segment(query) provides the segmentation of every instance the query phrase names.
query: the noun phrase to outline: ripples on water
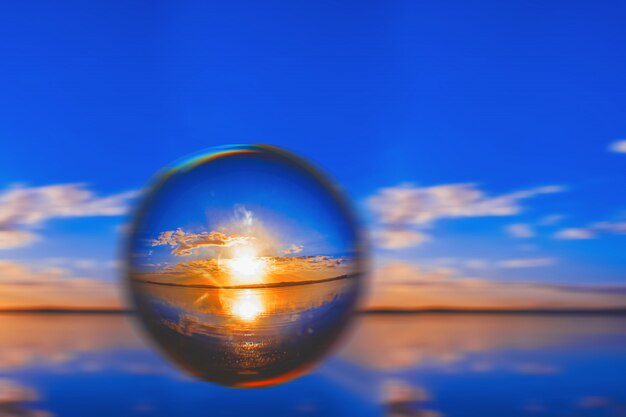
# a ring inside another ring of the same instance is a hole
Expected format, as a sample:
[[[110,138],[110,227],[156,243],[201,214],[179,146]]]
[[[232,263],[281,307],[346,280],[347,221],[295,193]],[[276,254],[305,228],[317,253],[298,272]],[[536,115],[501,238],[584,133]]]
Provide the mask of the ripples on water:
[[[310,373],[290,382],[269,388],[243,390],[226,388],[192,379],[175,369],[148,346],[127,317],[120,315],[72,315],[0,314],[0,416],[173,416],[177,415],[246,416],[439,416],[626,416],[626,317],[596,316],[532,316],[454,315],[360,316],[341,348]]]

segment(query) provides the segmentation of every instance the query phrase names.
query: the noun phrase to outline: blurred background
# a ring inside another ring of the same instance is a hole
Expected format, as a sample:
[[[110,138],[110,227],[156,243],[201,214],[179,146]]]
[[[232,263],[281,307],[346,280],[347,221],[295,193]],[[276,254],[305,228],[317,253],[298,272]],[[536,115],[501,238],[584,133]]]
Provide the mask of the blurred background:
[[[440,2],[228,2],[68,1],[61,4],[29,0],[4,5],[0,18],[0,142],[0,416],[161,415],[263,415],[514,416],[519,415],[626,416],[626,186],[626,53],[626,4],[612,1]],[[233,390],[191,380],[155,353],[129,321],[121,289],[119,257],[133,206],[148,180],[166,164],[203,148],[232,143],[267,143],[298,153],[332,177],[352,201],[373,249],[369,290],[353,329],[336,352],[310,374],[287,384],[263,390]]]

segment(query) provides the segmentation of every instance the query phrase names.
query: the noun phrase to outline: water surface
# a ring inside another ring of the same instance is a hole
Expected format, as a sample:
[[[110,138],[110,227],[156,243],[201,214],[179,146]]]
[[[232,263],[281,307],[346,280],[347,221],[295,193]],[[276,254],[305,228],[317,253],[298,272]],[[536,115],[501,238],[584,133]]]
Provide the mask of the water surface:
[[[128,317],[119,315],[3,314],[0,318],[0,416],[173,416],[177,415],[238,416],[481,416],[626,416],[626,316],[463,315],[441,314],[360,316],[341,346],[310,373],[285,384],[263,389],[233,389],[195,380],[183,374],[149,346]]]

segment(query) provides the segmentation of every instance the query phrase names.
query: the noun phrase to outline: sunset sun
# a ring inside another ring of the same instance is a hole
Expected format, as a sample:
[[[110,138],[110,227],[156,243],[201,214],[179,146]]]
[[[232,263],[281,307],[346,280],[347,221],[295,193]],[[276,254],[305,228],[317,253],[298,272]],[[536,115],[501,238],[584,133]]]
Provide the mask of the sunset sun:
[[[254,248],[250,246],[237,248],[233,258],[226,260],[226,264],[229,270],[233,282],[239,284],[247,284],[260,283],[266,274],[267,270],[267,265],[265,260],[256,256],[256,252]]]

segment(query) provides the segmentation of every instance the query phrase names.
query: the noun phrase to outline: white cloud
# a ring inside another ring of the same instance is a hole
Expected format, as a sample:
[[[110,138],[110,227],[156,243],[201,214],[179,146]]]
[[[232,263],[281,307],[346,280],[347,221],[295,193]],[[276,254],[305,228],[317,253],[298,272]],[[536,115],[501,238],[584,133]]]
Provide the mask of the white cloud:
[[[292,244],[290,247],[283,250],[283,254],[296,254],[302,252],[303,248],[305,248],[301,245],[298,245]]]
[[[489,264],[486,260],[480,259],[469,259],[464,264],[466,268],[475,269],[483,269],[487,268]]]
[[[505,229],[507,233],[511,236],[515,238],[525,239],[532,238],[537,236],[536,230],[540,228],[545,227],[551,226],[557,223],[563,219],[563,215],[554,214],[552,215],[548,215],[543,217],[537,221],[532,223],[517,223],[508,225]]]
[[[601,235],[612,234],[626,234],[626,222],[597,222],[586,227],[576,228],[567,228],[559,231],[553,236],[558,239],[571,240],[580,240],[593,239]]]
[[[600,222],[593,224],[593,228],[601,233],[626,234],[626,222]]]
[[[117,216],[125,214],[128,209],[130,200],[138,195],[137,191],[126,192],[103,197],[99,197],[89,190],[82,184],[60,184],[38,187],[32,187],[14,186],[0,193],[0,249],[14,248],[31,244],[40,238],[31,230],[52,219],[103,216]]]
[[[489,216],[508,216],[517,214],[523,211],[519,201],[539,195],[560,192],[564,190],[561,186],[552,185],[525,190],[493,197],[488,196],[474,184],[461,183],[427,187],[417,187],[406,185],[381,189],[378,194],[369,199],[369,205],[383,224],[406,224],[421,225],[428,224],[440,219],[447,218],[478,217]]]
[[[397,249],[414,246],[430,240],[429,236],[421,232],[409,229],[395,228],[388,228],[386,229],[382,228],[374,231],[372,235],[374,244],[379,247],[387,249]]]
[[[192,254],[192,251],[201,247],[211,246],[224,247],[229,247],[245,244],[256,238],[252,237],[235,235],[230,235],[217,231],[197,233],[187,233],[179,228],[177,230],[161,232],[158,237],[152,241],[152,246],[168,245],[172,247],[172,254],[180,256],[186,256]]]
[[[566,216],[557,214],[552,214],[554,215],[548,215],[543,217],[537,224],[541,226],[548,226],[553,225],[561,221],[561,220]]]
[[[535,236],[535,234],[531,226],[528,224],[517,223],[519,224],[513,224],[506,226],[506,230],[509,235],[516,238],[531,238]]]
[[[626,153],[626,140],[619,140],[614,142],[609,146],[609,150],[612,152],[619,153]]]
[[[411,185],[403,185],[380,189],[377,194],[369,198],[367,203],[374,214],[380,230],[384,230],[383,238],[377,241],[390,247],[397,248],[411,246],[423,242],[428,236],[413,229],[427,227],[442,219],[497,216],[511,216],[520,213],[523,209],[521,201],[543,194],[562,192],[564,188],[560,186],[551,185],[495,196],[489,196],[478,188],[476,184],[464,183],[425,187],[418,187]]]
[[[528,268],[548,266],[555,264],[556,260],[552,258],[523,258],[519,259],[509,259],[500,261],[496,264],[502,268]]]
[[[53,257],[51,258],[44,258],[39,261],[29,263],[29,265],[38,266],[45,268],[59,268],[77,270],[84,270],[101,271],[104,269],[115,269],[114,263],[118,261],[108,260],[100,260],[84,258]]]
[[[555,235],[556,239],[575,240],[579,240],[592,239],[596,237],[595,232],[589,229],[581,228],[569,228],[558,231]]]
[[[247,226],[252,226],[254,220],[254,216],[252,211],[246,209],[245,205],[236,204],[234,207],[235,216],[238,218],[242,225]]]

